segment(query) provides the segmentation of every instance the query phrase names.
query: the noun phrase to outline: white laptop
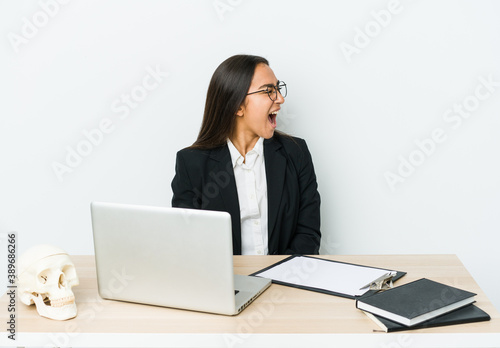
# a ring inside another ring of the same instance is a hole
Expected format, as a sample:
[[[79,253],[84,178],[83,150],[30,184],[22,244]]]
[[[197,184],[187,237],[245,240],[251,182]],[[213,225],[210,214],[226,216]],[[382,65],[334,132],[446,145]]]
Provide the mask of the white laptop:
[[[91,210],[98,286],[100,297],[107,299],[170,307],[228,315],[238,314],[271,285],[271,280],[258,277],[237,275],[233,275],[233,261],[231,220],[230,213],[202,210],[143,206],[96,202],[91,202]]]

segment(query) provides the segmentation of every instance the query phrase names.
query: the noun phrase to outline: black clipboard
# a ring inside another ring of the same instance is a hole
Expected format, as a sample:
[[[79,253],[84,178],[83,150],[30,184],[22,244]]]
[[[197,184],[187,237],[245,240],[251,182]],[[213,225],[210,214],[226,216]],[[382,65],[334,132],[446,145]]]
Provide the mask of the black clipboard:
[[[356,300],[365,297],[375,294],[379,290],[369,290],[361,296],[354,296],[347,294],[332,291],[324,289],[300,285],[296,284],[272,279],[272,283],[283,285],[306,290],[313,291],[336,296],[352,299]],[[287,262],[296,257],[301,257],[317,259],[325,261],[350,265],[361,267],[384,270],[384,268],[375,267],[331,260],[325,259],[319,257],[315,257],[303,255],[293,255],[286,258],[271,265],[249,275],[252,276],[259,276],[259,274],[264,272],[283,263]],[[403,277],[407,273],[402,271],[390,270],[393,271],[397,271],[396,275],[392,278],[393,282]]]

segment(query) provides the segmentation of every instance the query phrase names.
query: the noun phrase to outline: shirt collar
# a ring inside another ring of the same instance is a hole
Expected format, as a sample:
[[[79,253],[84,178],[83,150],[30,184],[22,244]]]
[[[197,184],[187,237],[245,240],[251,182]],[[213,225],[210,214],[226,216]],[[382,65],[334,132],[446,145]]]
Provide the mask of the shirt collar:
[[[244,158],[239,152],[231,141],[232,140],[228,139],[227,142],[231,157],[233,169],[238,163],[239,165],[243,164]],[[252,150],[247,153],[248,154],[252,153],[250,152],[254,152],[259,156],[263,156],[263,145],[264,139],[265,138],[261,137],[259,139]]]
[[[250,151],[254,151],[258,154],[256,155],[262,156],[263,154],[263,146],[264,138],[262,137],[260,137],[253,149]]]

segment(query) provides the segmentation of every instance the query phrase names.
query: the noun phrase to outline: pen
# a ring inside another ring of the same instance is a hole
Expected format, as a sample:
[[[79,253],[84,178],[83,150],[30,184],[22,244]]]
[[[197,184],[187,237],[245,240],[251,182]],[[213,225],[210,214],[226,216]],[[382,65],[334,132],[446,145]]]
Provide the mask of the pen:
[[[384,274],[373,281],[362,287],[358,290],[362,290],[371,286],[371,285],[380,281],[389,279],[394,276],[393,272],[389,272]]]

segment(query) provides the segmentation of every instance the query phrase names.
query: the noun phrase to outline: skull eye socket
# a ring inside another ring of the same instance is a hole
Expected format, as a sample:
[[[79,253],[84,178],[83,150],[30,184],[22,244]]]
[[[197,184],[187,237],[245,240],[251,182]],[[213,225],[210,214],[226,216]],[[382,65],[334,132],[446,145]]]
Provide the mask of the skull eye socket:
[[[71,280],[77,278],[76,271],[73,265],[68,265],[64,267],[63,268],[62,270],[63,274],[63,279],[67,279],[71,281]],[[61,278],[60,281],[61,283]]]

